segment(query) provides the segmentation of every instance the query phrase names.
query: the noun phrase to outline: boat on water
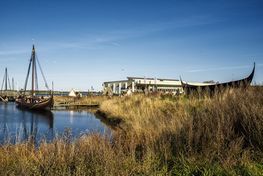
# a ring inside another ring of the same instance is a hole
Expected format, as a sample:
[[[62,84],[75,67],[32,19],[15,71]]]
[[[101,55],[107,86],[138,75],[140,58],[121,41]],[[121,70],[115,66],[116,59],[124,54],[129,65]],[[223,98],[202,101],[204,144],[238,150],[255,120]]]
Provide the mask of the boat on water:
[[[53,94],[51,90],[48,92],[50,92],[48,97],[41,96],[37,96],[38,83],[37,82],[37,65],[39,67],[45,83],[46,88],[49,90],[48,85],[46,80],[39,62],[36,56],[36,53],[34,45],[33,44],[32,52],[30,60],[24,89],[22,93],[22,95],[20,95],[16,101],[17,107],[19,108],[31,110],[50,110],[53,106],[54,102],[53,98]],[[31,69],[32,71],[32,88],[30,91],[27,91],[27,85],[29,76]],[[27,93],[29,92],[29,96]]]
[[[202,92],[206,91],[215,92],[215,90],[219,90],[225,88],[242,87],[248,87],[251,83],[253,79],[255,70],[255,62],[251,73],[246,77],[242,79],[238,80],[221,83],[198,83],[196,84],[192,83],[188,83],[181,80],[181,83],[184,90],[186,94],[188,94],[192,92]]]

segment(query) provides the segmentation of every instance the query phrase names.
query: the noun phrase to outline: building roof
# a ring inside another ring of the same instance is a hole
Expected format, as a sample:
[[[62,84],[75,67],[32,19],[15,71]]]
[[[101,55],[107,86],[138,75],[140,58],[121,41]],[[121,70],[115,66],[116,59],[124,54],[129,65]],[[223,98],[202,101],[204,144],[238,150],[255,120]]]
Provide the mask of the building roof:
[[[127,82],[129,80],[119,80],[115,81],[107,81],[103,83],[110,83],[123,82]]]
[[[157,79],[155,80],[168,81],[180,81],[177,79],[172,79],[160,78],[156,78],[142,77],[127,77],[127,80],[123,80],[109,81],[104,82],[104,84],[114,83],[123,82],[128,82],[129,80],[140,79],[153,80]]]
[[[154,78],[140,77],[127,77],[127,79],[142,79],[153,80],[157,79],[155,80],[161,80],[174,81],[180,81],[178,79],[174,79],[160,78]]]
[[[76,97],[76,93],[74,89],[73,89],[69,92],[68,96],[75,97]]]

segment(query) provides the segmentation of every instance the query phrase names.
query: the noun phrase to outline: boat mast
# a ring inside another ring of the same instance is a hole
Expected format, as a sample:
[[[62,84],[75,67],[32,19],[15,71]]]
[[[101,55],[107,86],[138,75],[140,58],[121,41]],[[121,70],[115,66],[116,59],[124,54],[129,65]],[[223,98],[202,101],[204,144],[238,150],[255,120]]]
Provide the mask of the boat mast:
[[[33,44],[32,53],[32,92],[31,90],[32,97],[33,99],[34,93],[34,83],[35,77],[34,79],[35,71],[35,49]]]
[[[7,68],[5,68],[5,91],[7,91],[7,79],[8,81],[7,76]]]

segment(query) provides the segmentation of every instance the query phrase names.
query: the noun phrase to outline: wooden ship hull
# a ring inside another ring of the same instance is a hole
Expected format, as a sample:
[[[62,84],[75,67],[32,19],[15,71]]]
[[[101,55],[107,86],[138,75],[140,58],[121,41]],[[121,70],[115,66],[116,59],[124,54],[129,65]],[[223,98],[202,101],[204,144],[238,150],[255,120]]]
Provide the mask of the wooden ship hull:
[[[250,85],[253,79],[255,70],[255,64],[254,62],[254,66],[252,71],[248,77],[238,80],[222,83],[218,83],[203,85],[197,85],[181,81],[182,86],[186,94],[188,94],[192,92],[203,92],[207,91],[211,92],[215,92],[215,90],[221,90],[225,88],[244,87],[246,87]]]
[[[17,106],[19,108],[31,110],[50,110],[53,106],[54,103],[53,96],[50,97],[43,100],[41,100],[37,102],[28,102],[23,98],[19,98],[21,99],[16,100]]]

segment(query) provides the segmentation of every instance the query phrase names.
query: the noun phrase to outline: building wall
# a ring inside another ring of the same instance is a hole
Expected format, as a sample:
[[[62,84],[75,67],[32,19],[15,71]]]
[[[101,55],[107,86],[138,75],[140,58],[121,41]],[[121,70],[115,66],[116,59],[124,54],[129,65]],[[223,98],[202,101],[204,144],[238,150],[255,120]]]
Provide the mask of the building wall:
[[[121,94],[121,93],[130,89],[133,91],[131,92],[141,92],[145,91],[146,88],[148,92],[149,91],[153,91],[172,92],[179,92],[181,93],[183,91],[181,83],[179,80],[164,79],[144,78],[128,77],[128,79],[126,80],[114,81],[108,82],[104,82],[103,86],[106,87],[110,87],[112,90],[114,94]]]

